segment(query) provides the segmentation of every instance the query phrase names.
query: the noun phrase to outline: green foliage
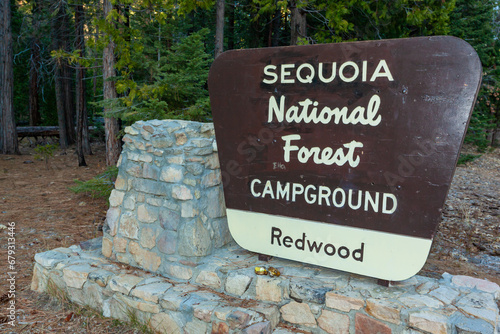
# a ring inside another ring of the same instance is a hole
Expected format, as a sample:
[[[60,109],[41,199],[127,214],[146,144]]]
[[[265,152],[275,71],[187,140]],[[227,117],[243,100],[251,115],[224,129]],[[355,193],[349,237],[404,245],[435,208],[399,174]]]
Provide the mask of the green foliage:
[[[474,109],[471,118],[465,140],[465,142],[475,145],[481,153],[483,152],[491,145],[490,132],[497,127],[494,116],[500,106],[499,96],[500,98],[500,88],[486,85],[483,84],[478,95],[477,101]]]
[[[174,118],[206,121],[210,114],[208,99],[208,92],[205,87],[208,75],[210,56],[205,52],[203,41],[209,29],[203,29],[183,38],[160,56],[156,62],[146,62],[138,66],[138,72],[142,71],[150,74],[150,80],[142,83],[123,77],[118,78],[116,84],[117,92],[125,95],[107,106],[110,110],[106,115],[118,118],[130,123],[140,120]],[[133,57],[143,57],[142,51],[139,55],[134,53]]]
[[[396,38],[447,34],[449,30],[449,16],[454,7],[456,1],[426,0],[417,1],[413,0],[382,0],[378,1],[356,0],[313,0],[302,5],[308,9],[312,6],[316,9],[308,16],[309,34],[312,40],[318,43]]]
[[[37,154],[33,157],[36,159],[40,159],[45,161],[46,168],[49,169],[49,158],[54,156],[55,151],[59,148],[59,144],[47,144],[45,145],[37,145],[37,146],[34,150]]]
[[[96,198],[104,198],[108,199],[114,187],[114,183],[117,177],[118,173],[118,167],[112,166],[108,167],[106,171],[87,181],[74,180],[77,185],[69,188],[72,192],[77,193],[83,193],[88,195],[95,199]]]
[[[457,164],[458,165],[463,165],[469,162],[473,161],[481,156],[482,155],[470,154],[460,154]]]
[[[498,111],[500,106],[500,75],[498,42],[498,8],[499,2],[496,0],[457,0],[456,8],[451,15],[451,34],[467,41],[474,47],[481,61],[483,68],[483,81],[471,119],[466,137],[464,142],[474,144],[480,151],[484,151],[491,144],[490,134],[495,128],[500,127],[498,115]]]

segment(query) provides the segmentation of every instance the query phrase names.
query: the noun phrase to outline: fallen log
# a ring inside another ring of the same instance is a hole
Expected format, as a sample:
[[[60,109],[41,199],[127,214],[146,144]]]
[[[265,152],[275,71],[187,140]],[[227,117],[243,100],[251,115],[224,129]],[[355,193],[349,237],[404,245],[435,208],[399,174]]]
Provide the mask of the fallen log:
[[[58,126],[29,126],[27,127],[17,127],[17,131],[18,137],[21,137],[21,139],[25,137],[48,137],[59,136],[59,131]]]

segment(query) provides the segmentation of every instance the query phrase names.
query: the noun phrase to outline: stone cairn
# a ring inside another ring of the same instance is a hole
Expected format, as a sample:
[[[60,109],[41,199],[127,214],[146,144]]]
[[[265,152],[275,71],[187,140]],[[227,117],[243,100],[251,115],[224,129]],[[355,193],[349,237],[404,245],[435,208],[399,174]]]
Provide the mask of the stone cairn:
[[[226,219],[220,168],[217,153],[213,124],[173,120],[155,121],[144,122],[140,121],[125,129],[124,146],[118,163],[119,173],[109,200],[110,206],[107,215],[107,226],[104,232],[102,252],[106,257],[150,271],[182,278],[189,278],[190,267],[181,264],[196,262],[201,257],[209,255],[216,249],[222,247],[232,240],[228,228]]]

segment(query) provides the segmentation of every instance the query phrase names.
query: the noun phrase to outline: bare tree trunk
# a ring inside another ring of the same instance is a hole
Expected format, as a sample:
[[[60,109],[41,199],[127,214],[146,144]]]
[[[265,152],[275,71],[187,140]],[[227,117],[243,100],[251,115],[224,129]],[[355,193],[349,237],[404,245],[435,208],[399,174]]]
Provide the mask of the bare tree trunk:
[[[63,81],[64,105],[66,116],[66,128],[69,144],[72,144],[76,142],[75,119],[75,113],[74,90],[72,79],[73,77],[73,71],[68,61],[64,60],[62,63],[63,75]],[[61,28],[62,32],[61,37],[61,45],[67,52],[71,52],[70,33],[70,28],[71,18],[67,10],[65,3],[61,3],[60,11],[61,23]]]
[[[306,12],[301,9],[297,7],[297,0],[291,0],[290,3],[290,7],[291,13],[290,17],[291,35],[290,45],[297,45],[299,37],[306,37]]]
[[[61,66],[58,59],[56,66],[55,73],[55,84],[56,102],[58,118],[59,134],[59,141],[61,149],[66,149],[68,146],[68,138],[66,130],[66,115],[64,105],[64,100],[63,88],[61,83],[61,79],[62,71]]]
[[[103,92],[104,100],[112,100],[117,98],[117,95],[114,81],[112,80],[115,76],[114,62],[114,54],[115,44],[110,35],[108,44],[105,48],[103,54]],[[117,119],[108,117],[105,117],[105,129],[106,151],[106,166],[115,166],[118,161],[120,153],[120,141],[118,137],[119,127]],[[104,16],[106,19],[112,9],[112,5],[110,0],[104,0]]]
[[[216,5],[216,22],[215,45],[215,58],[217,58],[223,52],[224,36],[224,14],[225,0],[217,0]]]
[[[78,166],[87,166],[84,155],[85,152],[84,147],[84,134],[85,130],[89,131],[85,127],[85,118],[87,117],[85,101],[85,82],[84,84],[85,71],[82,65],[78,62],[76,72],[76,103],[77,125],[77,146]],[[75,9],[76,43],[76,48],[79,49],[79,57],[84,57],[84,36],[83,22],[84,10],[82,5],[76,5]]]
[[[92,96],[95,97],[97,94],[97,78],[99,74],[98,66],[98,62],[97,59],[94,61],[93,76],[92,80],[93,86]],[[94,39],[95,37],[96,41],[99,35],[99,29],[97,25],[95,28]]]
[[[39,72],[41,59],[40,58],[40,41],[39,37],[40,21],[40,0],[34,0],[31,18],[32,19],[33,29],[30,46],[31,55],[30,62],[29,109],[29,122],[30,126],[35,126],[40,124],[41,120],[39,100]]]
[[[86,76],[86,71],[79,63],[77,71],[76,90],[77,90],[76,107],[77,118],[79,121],[79,112],[82,112],[83,121],[82,124],[82,142],[83,154],[90,155],[92,154],[90,143],[90,138],[88,124],[88,118],[87,107],[85,78]],[[80,50],[80,57],[85,57],[85,40],[84,35],[85,13],[83,5],[78,5],[75,9],[76,41],[76,48]],[[77,129],[77,135],[79,130]]]
[[[66,87],[67,85],[65,78],[66,73],[64,68],[66,61],[62,59],[57,59],[55,65],[55,91],[59,130],[59,141],[62,149],[66,149],[75,137],[71,137],[71,127],[69,126],[68,113],[67,108],[68,108]],[[62,2],[58,4],[60,9],[56,12],[56,16],[52,22],[52,28],[53,50],[66,50],[66,40],[68,32],[66,19],[67,17],[64,6],[66,5]]]
[[[69,144],[72,144],[76,142],[75,119],[75,113],[74,94],[72,82],[73,72],[67,60],[63,60],[63,75],[62,82],[63,86],[64,102],[64,110],[66,114],[66,128],[68,139]]]
[[[0,150],[2,154],[20,154],[15,121],[13,103],[13,55],[12,42],[11,15],[10,0],[1,0],[0,3],[0,88],[0,142],[1,145]]]
[[[281,11],[277,3],[276,5],[277,7],[273,16],[272,27],[272,33],[271,46],[276,47],[274,46],[279,46],[280,31],[281,23]]]
[[[39,101],[38,97],[39,95],[38,79],[40,62],[40,48],[39,44],[40,42],[37,37],[33,37],[31,43],[30,75],[29,108],[29,122],[30,126],[34,126],[39,125],[41,121]],[[35,24],[35,30],[37,25]]]
[[[229,7],[228,14],[229,19],[228,24],[228,50],[231,50],[235,48],[234,42],[235,36],[234,37],[235,23],[235,11],[234,2],[233,2],[229,4],[228,9]]]

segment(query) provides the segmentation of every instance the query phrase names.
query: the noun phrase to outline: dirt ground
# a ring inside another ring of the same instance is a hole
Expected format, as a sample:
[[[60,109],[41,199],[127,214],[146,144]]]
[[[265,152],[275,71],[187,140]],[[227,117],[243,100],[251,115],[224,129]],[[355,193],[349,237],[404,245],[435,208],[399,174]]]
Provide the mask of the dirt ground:
[[[75,194],[67,188],[75,184],[73,180],[88,180],[105,170],[104,147],[99,145],[93,147],[94,155],[85,157],[89,167],[77,167],[77,158],[73,149],[58,152],[51,158],[48,170],[44,162],[35,159],[33,149],[24,142],[21,156],[10,156],[0,155],[0,223],[6,226],[15,221],[15,253],[17,326],[13,328],[6,323],[5,313],[8,305],[7,258],[8,229],[0,230],[0,332],[31,333],[139,333],[140,331],[88,312],[65,306],[51,300],[47,297],[30,291],[34,254],[59,247],[66,247],[102,235],[98,227],[103,223],[106,213],[106,200],[101,199],[95,200],[83,194]],[[439,278],[443,272],[468,275],[500,283],[500,148],[481,157],[464,166],[458,167],[443,213],[443,220],[438,229],[429,258],[420,275]]]

